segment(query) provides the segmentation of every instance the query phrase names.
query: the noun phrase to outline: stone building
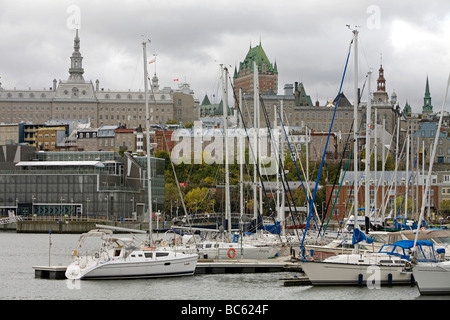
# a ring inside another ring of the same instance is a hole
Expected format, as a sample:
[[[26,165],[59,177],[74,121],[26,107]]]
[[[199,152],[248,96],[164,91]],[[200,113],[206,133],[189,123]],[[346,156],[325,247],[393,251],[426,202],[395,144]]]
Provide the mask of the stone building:
[[[37,123],[43,123],[49,120],[89,120],[92,127],[99,127],[103,125],[112,125],[125,124],[129,128],[135,128],[140,125],[145,127],[145,101],[144,92],[127,90],[113,91],[101,87],[99,79],[94,82],[84,80],[83,58],[80,51],[80,38],[77,29],[74,41],[74,50],[71,57],[71,64],[69,70],[69,78],[65,80],[58,80],[54,79],[51,87],[42,90],[18,89],[7,90],[0,86],[0,123],[18,123],[22,122]],[[151,89],[149,96],[150,122],[156,124],[173,120],[179,123],[191,123],[199,117],[198,104],[193,92],[187,83],[183,83],[177,88],[173,89],[169,87],[160,88],[157,75],[155,73],[151,80]]]

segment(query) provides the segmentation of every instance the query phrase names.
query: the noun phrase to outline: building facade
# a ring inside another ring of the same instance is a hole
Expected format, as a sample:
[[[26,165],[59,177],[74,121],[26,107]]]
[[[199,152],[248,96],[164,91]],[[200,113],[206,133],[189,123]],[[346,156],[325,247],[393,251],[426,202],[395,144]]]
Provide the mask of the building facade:
[[[136,158],[127,153],[123,157],[119,157],[113,152],[108,151],[82,152],[36,152],[30,153],[27,146],[7,146],[6,152],[2,152],[0,158],[1,169],[0,174],[0,217],[8,216],[8,210],[20,215],[39,217],[44,216],[78,219],[97,218],[116,220],[121,218],[141,221],[145,220],[148,206],[147,190],[146,157]],[[151,158],[153,211],[164,210],[164,159]]]
[[[14,123],[27,122],[36,124],[52,120],[88,120],[92,127],[99,127],[103,125],[111,125],[126,124],[127,128],[145,127],[145,99],[144,92],[127,90],[117,91],[101,88],[100,81],[86,81],[83,76],[84,72],[82,65],[83,58],[80,51],[80,40],[77,29],[74,41],[74,50],[71,57],[71,64],[69,70],[69,77],[66,81],[54,79],[51,87],[42,90],[20,89],[7,90],[0,86],[0,123]],[[170,120],[185,123],[190,123],[199,118],[198,103],[188,83],[182,83],[176,90],[169,87],[160,88],[158,78],[155,73],[151,81],[151,91],[149,95],[150,123],[158,124]]]

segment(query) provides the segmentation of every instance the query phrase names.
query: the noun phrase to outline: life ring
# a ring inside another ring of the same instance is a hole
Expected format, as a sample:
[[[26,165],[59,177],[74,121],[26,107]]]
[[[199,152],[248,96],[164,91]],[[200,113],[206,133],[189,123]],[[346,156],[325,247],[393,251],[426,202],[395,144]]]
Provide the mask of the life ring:
[[[236,252],[234,248],[229,248],[227,252],[228,257],[231,259],[232,259],[236,256]]]

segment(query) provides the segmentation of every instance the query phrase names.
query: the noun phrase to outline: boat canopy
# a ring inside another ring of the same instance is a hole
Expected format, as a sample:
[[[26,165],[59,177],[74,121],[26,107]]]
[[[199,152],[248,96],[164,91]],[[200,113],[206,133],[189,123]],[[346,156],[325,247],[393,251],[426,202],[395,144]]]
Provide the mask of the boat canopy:
[[[352,245],[356,244],[362,241],[365,241],[370,244],[370,243],[374,242],[372,241],[374,240],[368,237],[358,228],[357,228],[353,230],[352,243]]]
[[[386,254],[400,257],[401,259],[405,259],[409,261],[414,247],[414,240],[400,240],[393,244],[389,244],[383,245],[379,251],[379,253],[384,253]],[[428,262],[436,261],[433,244],[431,241],[421,240],[416,243],[417,260],[423,262],[427,261]]]

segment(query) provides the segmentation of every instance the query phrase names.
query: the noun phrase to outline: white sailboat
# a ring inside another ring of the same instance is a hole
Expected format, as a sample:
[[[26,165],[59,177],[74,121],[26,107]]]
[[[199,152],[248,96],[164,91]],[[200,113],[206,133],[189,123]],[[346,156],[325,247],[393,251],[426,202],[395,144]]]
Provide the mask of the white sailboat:
[[[416,279],[419,290],[421,294],[450,294],[450,261],[438,262],[421,261],[420,250],[416,247],[414,251],[414,261],[413,274]],[[418,223],[420,227],[424,214],[426,199],[430,185],[433,163],[435,158],[439,135],[443,117],[445,104],[447,99],[448,90],[450,85],[450,75],[447,84],[446,91],[441,110],[440,117],[432,151],[432,154],[430,158],[430,164],[427,178],[425,191],[423,193],[421,211]],[[421,230],[418,227],[415,239],[414,240],[417,244],[419,236]]]
[[[235,230],[231,229],[231,212],[229,184],[229,171],[228,167],[229,157],[227,133],[228,123],[228,86],[227,82],[228,76],[228,69],[221,66],[222,79],[223,83],[223,120],[224,124],[223,128],[225,169],[225,217],[228,222],[226,228],[212,229],[197,227],[172,227],[172,229],[180,229],[191,234],[185,234],[179,242],[169,238],[162,242],[165,247],[170,248],[174,248],[178,251],[186,253],[197,253],[200,258],[207,259],[229,260],[238,259],[253,259],[260,260],[274,258],[278,252],[278,247],[261,242],[256,242],[249,243],[239,236],[239,230]],[[181,202],[185,211],[184,203],[181,192],[179,190]],[[203,237],[193,233],[202,233]],[[241,202],[241,209],[243,206],[243,202]]]
[[[107,226],[101,226],[101,229],[95,229],[81,235],[77,247],[73,252],[72,257],[73,262],[68,267],[66,271],[66,277],[71,280],[88,279],[113,279],[136,278],[163,277],[193,275],[197,264],[198,255],[194,253],[184,253],[173,250],[160,250],[153,246],[152,231],[152,221],[151,217],[152,209],[151,178],[149,125],[148,90],[148,79],[146,49],[146,43],[144,40],[143,45],[144,67],[145,98],[146,110],[147,142],[147,176],[149,228],[147,245],[136,245],[134,239],[113,237],[111,230],[106,230]],[[100,241],[95,248],[85,247],[85,243],[94,237]]]
[[[353,30],[354,37],[353,41],[355,57],[354,62],[355,73],[354,84],[354,162],[354,201],[353,205],[355,221],[354,230],[354,238],[351,243],[356,246],[352,254],[342,254],[330,257],[320,262],[304,259],[301,263],[301,267],[313,285],[361,285],[372,280],[370,271],[377,270],[376,279],[380,284],[398,284],[413,283],[413,279],[411,270],[407,268],[409,263],[409,256],[408,252],[414,244],[410,242],[400,242],[390,245],[385,245],[380,249],[378,253],[363,253],[359,251],[358,244],[362,239],[371,244],[372,240],[368,238],[360,231],[358,223],[358,204],[357,191],[358,183],[356,174],[358,165],[356,154],[358,137],[357,134],[358,122],[357,118],[358,98],[358,85],[357,81],[358,73],[358,30]]]

